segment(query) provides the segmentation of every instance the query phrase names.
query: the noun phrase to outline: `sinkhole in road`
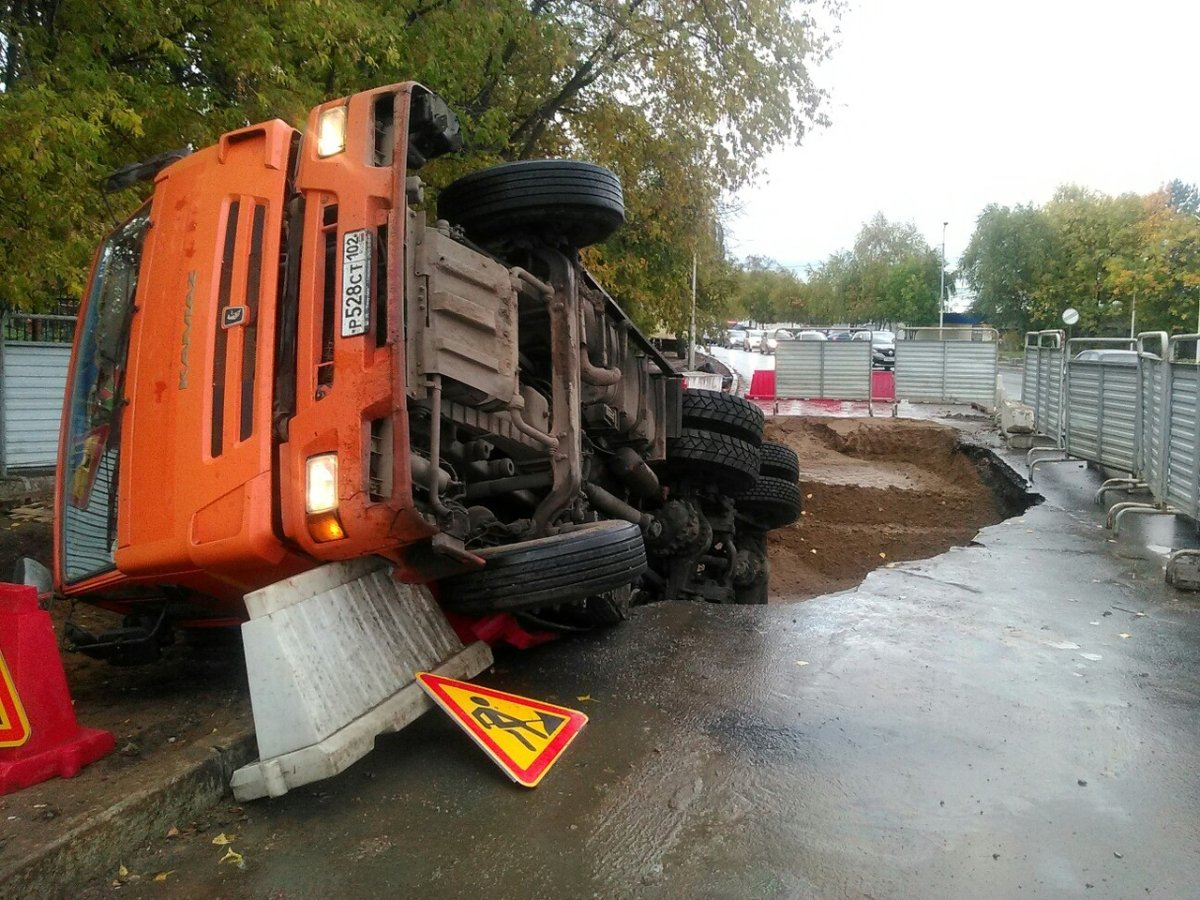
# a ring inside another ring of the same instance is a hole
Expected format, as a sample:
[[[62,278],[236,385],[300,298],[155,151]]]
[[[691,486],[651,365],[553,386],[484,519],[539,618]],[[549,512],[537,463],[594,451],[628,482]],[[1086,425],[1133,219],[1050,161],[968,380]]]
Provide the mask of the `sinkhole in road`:
[[[981,528],[1020,514],[1041,498],[1024,490],[1019,479],[984,447],[963,443],[957,429],[922,419],[801,417],[768,418],[765,439],[791,446],[799,454],[804,512],[796,524],[770,533],[770,602],[794,602],[859,585],[870,571],[892,562],[929,558],[970,542]]]

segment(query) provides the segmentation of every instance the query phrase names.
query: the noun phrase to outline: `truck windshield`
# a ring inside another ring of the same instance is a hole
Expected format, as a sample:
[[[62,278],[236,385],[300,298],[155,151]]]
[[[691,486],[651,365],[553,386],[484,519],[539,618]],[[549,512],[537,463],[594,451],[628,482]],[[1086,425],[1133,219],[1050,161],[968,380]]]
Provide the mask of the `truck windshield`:
[[[149,203],[113,233],[102,245],[77,337],[70,388],[60,516],[63,576],[68,584],[114,568],[120,418],[129,329],[143,245],[149,225]]]

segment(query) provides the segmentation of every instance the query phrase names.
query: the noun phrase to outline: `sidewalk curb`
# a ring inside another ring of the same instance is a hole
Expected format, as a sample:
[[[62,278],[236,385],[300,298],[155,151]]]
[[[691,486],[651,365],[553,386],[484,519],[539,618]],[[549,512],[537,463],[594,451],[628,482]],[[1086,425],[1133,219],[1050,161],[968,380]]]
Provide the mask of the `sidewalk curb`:
[[[0,897],[66,897],[73,886],[116,872],[123,859],[148,842],[161,839],[173,825],[180,825],[229,794],[229,784],[233,771],[257,758],[257,744],[252,730],[210,750],[208,754],[159,784],[144,788],[64,832],[58,838],[22,859],[0,864]]]

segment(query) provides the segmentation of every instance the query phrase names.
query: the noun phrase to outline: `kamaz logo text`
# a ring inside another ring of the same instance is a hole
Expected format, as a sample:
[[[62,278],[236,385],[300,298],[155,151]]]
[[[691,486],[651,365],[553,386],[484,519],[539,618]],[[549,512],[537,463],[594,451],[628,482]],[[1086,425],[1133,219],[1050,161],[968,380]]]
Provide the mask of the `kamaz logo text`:
[[[180,390],[186,389],[188,385],[190,338],[190,328],[191,324],[196,280],[196,272],[193,270],[188,273],[188,287],[185,302],[183,318],[182,346],[180,358],[181,366],[179,385]]]

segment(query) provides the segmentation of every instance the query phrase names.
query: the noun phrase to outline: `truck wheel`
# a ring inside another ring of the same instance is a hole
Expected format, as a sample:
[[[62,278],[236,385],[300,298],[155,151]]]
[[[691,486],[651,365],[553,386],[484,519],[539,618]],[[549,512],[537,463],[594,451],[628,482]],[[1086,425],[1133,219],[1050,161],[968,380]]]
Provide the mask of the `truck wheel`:
[[[661,466],[670,477],[702,484],[711,484],[731,495],[741,494],[753,486],[758,477],[760,458],[758,448],[749,442],[719,432],[685,427],[677,438],[667,439],[667,461]]]
[[[780,479],[793,483],[799,481],[799,461],[797,453],[786,445],[764,441],[760,448],[761,461],[760,470],[760,475]]]
[[[799,485],[776,477],[764,476],[759,478],[756,484],[736,499],[737,512],[744,519],[765,530],[769,530],[790,525],[799,518],[802,504]]]
[[[717,391],[697,389],[688,389],[683,392],[682,409],[682,420],[685,427],[714,431],[748,442],[757,447],[763,441],[764,415],[761,409],[751,402],[739,397]]]
[[[601,521],[575,530],[528,541],[476,551],[487,562],[484,568],[445,579],[440,583],[441,604],[450,611],[470,615],[534,609],[575,602],[616,590],[637,580],[648,566],[640,527],[626,521]]]
[[[464,228],[470,237],[483,242],[512,234],[536,234],[575,248],[581,248],[603,241],[625,222],[622,188],[618,177],[607,169],[593,164],[569,160],[525,160],[498,165],[466,175],[442,190],[437,202],[439,216]]]

